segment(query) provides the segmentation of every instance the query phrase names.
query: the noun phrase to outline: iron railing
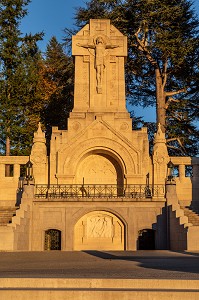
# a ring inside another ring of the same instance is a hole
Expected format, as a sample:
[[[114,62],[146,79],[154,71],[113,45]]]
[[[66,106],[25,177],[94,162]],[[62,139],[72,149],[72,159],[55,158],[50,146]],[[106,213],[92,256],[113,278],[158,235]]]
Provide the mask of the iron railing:
[[[163,185],[131,185],[122,186],[114,185],[98,185],[100,184],[92,185],[78,185],[74,184],[68,185],[40,185],[36,185],[35,196],[37,198],[47,198],[45,199],[54,198],[60,198],[64,199],[71,198],[104,198],[102,197],[111,198],[117,197],[130,198],[134,198],[138,199],[142,198],[163,197],[165,193],[165,186]]]

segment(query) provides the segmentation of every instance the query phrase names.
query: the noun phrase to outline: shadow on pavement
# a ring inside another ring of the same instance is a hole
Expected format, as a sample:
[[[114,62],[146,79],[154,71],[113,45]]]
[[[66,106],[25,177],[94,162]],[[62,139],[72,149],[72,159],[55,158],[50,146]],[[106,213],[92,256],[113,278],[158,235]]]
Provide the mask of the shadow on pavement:
[[[148,250],[140,251],[136,251],[133,253],[132,251],[116,252],[93,251],[91,250],[89,251],[82,251],[88,254],[100,258],[110,260],[118,260],[133,261],[138,262],[140,267],[149,269],[164,270],[182,272],[194,273],[199,274],[199,253],[189,252],[175,252],[167,251],[166,253],[159,251],[146,251]]]

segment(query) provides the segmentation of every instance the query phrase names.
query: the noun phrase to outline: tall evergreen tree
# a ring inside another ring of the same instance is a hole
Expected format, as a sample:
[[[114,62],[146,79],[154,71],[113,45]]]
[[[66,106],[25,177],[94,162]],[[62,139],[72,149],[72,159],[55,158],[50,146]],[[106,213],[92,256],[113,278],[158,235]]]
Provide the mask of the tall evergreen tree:
[[[163,131],[166,131],[168,139],[168,146],[172,148],[172,153],[180,148],[179,154],[196,154],[198,147],[196,139],[188,138],[198,134],[193,122],[198,114],[198,97],[194,96],[198,93],[199,88],[197,83],[199,76],[199,70],[198,66],[199,56],[199,37],[198,30],[199,22],[193,10],[192,2],[188,0],[105,0],[98,1],[92,0],[86,3],[86,8],[78,8],[76,12],[76,25],[81,27],[87,23],[90,18],[109,18],[114,25],[124,34],[128,36],[128,59],[126,67],[127,97],[130,103],[134,105],[142,105],[146,107],[150,105],[156,105],[157,119],[157,124],[160,123]],[[183,131],[177,130],[178,126],[182,126],[182,122],[184,127]],[[186,150],[186,144],[189,139],[189,146]],[[175,122],[173,122],[174,115],[175,110]],[[183,122],[182,118],[183,114],[185,118]],[[172,129],[175,123],[175,130]],[[180,118],[176,117],[179,113]]]
[[[28,13],[25,7],[29,4],[30,0],[0,0],[0,83],[0,111],[1,133],[1,148],[6,155],[10,155],[13,151],[14,154],[23,154],[26,147],[28,143],[26,142],[27,134],[26,130],[26,139],[24,136],[20,137],[28,123],[27,108],[28,104],[32,104],[34,90],[33,86],[36,86],[37,79],[34,64],[39,51],[36,44],[38,40],[42,39],[42,34],[30,35],[23,37],[19,29],[21,19]],[[31,110],[29,106],[29,111]]]
[[[57,41],[56,37],[52,37],[47,46],[45,57],[45,69],[43,75],[44,83],[46,94],[47,101],[43,111],[43,122],[46,127],[47,138],[50,139],[51,129],[52,126],[57,126],[61,129],[67,129],[67,118],[73,106],[73,100],[74,78],[74,67],[73,63],[72,58],[65,53],[63,45]]]

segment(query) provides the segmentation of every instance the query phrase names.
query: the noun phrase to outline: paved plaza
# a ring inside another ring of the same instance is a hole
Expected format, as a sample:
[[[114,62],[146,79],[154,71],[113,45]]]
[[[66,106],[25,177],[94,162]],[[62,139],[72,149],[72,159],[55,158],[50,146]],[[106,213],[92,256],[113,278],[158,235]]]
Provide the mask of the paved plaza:
[[[0,252],[0,278],[85,278],[136,279],[164,279],[199,280],[199,252],[191,253],[180,253],[168,251],[116,251],[102,252],[98,251],[72,252],[50,251],[52,252]]]

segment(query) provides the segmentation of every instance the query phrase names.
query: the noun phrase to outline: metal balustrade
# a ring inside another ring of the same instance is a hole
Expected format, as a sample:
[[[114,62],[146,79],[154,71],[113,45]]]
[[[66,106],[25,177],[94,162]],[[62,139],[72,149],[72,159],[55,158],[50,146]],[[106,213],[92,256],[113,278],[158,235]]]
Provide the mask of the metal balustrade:
[[[125,198],[144,199],[146,198],[150,199],[153,197],[163,197],[165,193],[165,185],[159,185],[127,185],[125,186],[96,184],[96,185],[91,184],[77,185],[73,184],[69,185],[62,185],[64,184],[56,185],[43,185],[37,184],[35,190],[35,198],[40,198],[53,199],[60,198],[64,199],[71,198],[116,198],[120,197]]]

